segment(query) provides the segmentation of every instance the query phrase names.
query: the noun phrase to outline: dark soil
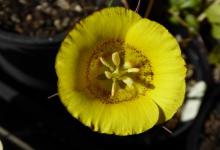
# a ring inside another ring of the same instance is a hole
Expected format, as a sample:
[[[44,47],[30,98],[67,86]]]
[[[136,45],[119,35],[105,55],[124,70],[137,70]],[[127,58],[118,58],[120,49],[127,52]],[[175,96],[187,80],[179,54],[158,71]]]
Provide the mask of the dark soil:
[[[220,150],[220,104],[218,104],[216,108],[212,111],[207,120],[205,121],[204,126],[204,133],[202,135],[201,141],[200,150]]]
[[[74,26],[74,24],[84,17],[99,9],[106,6],[106,1],[102,0],[0,0],[0,29],[6,30],[12,32],[18,33],[23,35],[27,35],[33,37],[52,37],[58,33],[66,31],[66,32]]]

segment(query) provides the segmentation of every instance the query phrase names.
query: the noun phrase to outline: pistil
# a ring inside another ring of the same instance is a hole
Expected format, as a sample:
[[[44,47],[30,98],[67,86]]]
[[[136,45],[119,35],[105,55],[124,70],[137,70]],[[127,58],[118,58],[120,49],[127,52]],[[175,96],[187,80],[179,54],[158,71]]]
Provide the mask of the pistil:
[[[112,55],[112,61],[114,65],[115,66],[113,66],[107,62],[104,58],[100,57],[100,61],[103,65],[109,69],[109,71],[105,71],[104,73],[107,79],[111,79],[112,80],[111,97],[114,97],[115,94],[118,88],[119,88],[117,83],[118,81],[122,81],[124,83],[130,88],[134,88],[133,83],[134,85],[134,82],[132,78],[128,76],[128,73],[136,73],[140,72],[140,69],[138,68],[132,68],[132,66],[130,65],[125,68],[120,68],[120,62],[121,64],[120,56],[118,52],[114,52]],[[130,64],[129,62],[125,62],[125,64]]]

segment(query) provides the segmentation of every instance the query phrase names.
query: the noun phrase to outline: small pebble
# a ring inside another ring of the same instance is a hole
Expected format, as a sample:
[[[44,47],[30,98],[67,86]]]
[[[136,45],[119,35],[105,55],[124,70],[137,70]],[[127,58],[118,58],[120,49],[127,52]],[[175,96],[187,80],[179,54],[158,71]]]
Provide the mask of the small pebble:
[[[23,29],[18,25],[15,26],[15,31],[17,31],[19,33],[23,33]]]
[[[43,2],[41,5],[43,9],[44,8],[48,7],[48,3],[47,2]]]
[[[11,19],[12,21],[16,23],[20,23],[20,20],[16,14],[12,14]]]
[[[43,9],[42,5],[37,5],[36,8],[36,10],[42,10]]]
[[[57,6],[65,10],[69,10],[70,8],[70,4],[65,0],[57,0],[56,3]]]
[[[57,10],[56,9],[52,9],[51,12],[52,17],[53,16],[57,16],[58,14]]]
[[[97,3],[95,1],[69,0],[32,0],[34,1],[28,0],[0,0],[0,22],[1,28],[6,30],[10,29],[14,32],[32,37],[53,37],[57,34],[61,32],[67,32],[66,30],[74,26],[74,24],[84,17],[96,10]],[[98,7],[100,8],[105,6],[104,4]],[[84,9],[88,7],[92,9]]]
[[[58,19],[57,18],[54,22],[55,27],[59,30],[62,28],[61,25],[61,21]]]
[[[47,14],[51,14],[52,10],[52,8],[50,7],[46,7],[48,8],[45,8],[43,12]]]
[[[63,28],[67,27],[70,21],[70,18],[66,17],[65,17],[62,22],[62,26]]]
[[[19,0],[19,3],[24,4],[24,5],[28,3],[27,2],[26,0]]]
[[[32,21],[32,15],[30,14],[29,13],[26,17],[26,21],[28,22]]]
[[[83,10],[81,6],[79,5],[75,5],[75,6],[74,10],[79,13],[81,13]]]
[[[194,66],[190,64],[187,66],[187,78],[191,78],[193,76],[194,72]]]

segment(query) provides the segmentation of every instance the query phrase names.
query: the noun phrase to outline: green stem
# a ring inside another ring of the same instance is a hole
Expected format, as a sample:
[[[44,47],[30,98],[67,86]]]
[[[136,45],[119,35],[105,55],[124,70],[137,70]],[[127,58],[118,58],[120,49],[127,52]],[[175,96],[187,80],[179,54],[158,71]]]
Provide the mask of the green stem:
[[[178,15],[180,14],[175,13],[171,11],[170,10],[170,14],[176,18],[182,26],[186,27],[187,29],[189,27],[187,23]]]
[[[201,22],[207,17],[205,13],[208,8],[213,5],[220,4],[220,0],[215,0],[203,11],[197,18],[198,21]]]
[[[114,0],[109,0],[107,6],[107,7],[111,7],[113,3]]]

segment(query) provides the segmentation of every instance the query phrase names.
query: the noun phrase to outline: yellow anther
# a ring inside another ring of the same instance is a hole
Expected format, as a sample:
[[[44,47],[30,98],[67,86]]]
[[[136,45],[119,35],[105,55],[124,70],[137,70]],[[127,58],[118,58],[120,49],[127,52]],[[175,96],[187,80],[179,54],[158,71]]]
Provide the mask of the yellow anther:
[[[118,52],[114,52],[112,55],[112,61],[117,68],[120,64],[120,57]]]
[[[114,65],[114,67],[109,64],[105,59],[101,57],[99,58],[102,64],[110,69],[110,71],[104,71],[105,76],[107,79],[111,79],[113,82],[112,81],[111,93],[111,97],[114,97],[118,87],[117,86],[117,81],[120,80],[126,84],[129,88],[134,88],[134,82],[131,77],[126,76],[130,74],[127,73],[136,73],[140,72],[140,69],[138,68],[132,68],[132,66],[130,62],[126,61],[124,65],[123,63],[123,68],[120,68],[120,59],[119,52],[114,52],[112,55],[112,62]]]
[[[133,80],[129,77],[125,76],[122,80],[128,87],[133,87]]]
[[[140,69],[138,68],[131,68],[127,69],[127,72],[130,73],[136,73],[140,71]]]
[[[106,71],[104,72],[107,79],[111,79],[112,77],[112,73],[108,71]]]
[[[99,58],[102,64],[107,67],[112,71],[114,71],[114,68],[103,58],[101,57]]]

